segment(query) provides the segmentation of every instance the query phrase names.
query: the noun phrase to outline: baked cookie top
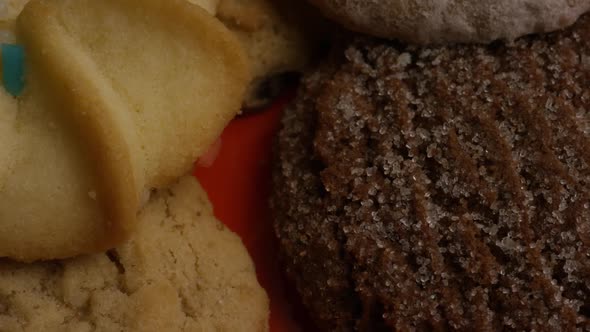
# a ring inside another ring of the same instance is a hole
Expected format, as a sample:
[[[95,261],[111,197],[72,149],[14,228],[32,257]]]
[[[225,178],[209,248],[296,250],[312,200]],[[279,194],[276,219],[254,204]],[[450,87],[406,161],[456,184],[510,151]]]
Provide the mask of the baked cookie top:
[[[525,34],[547,32],[568,26],[590,8],[590,0],[498,0],[492,1],[470,0],[450,0],[446,1],[434,0],[310,0],[323,10],[326,15],[342,23],[348,28],[380,37],[394,38],[413,43],[426,44],[440,44],[450,42],[473,42],[486,43],[497,39],[512,40]]]
[[[227,229],[213,217],[212,209],[205,193],[193,177],[184,177],[170,188],[157,191],[140,214],[138,230],[129,241],[105,253],[63,260],[26,264],[12,262],[6,259],[0,260],[0,332],[116,331],[142,332],[237,331],[261,332],[268,329],[268,298],[257,281],[254,266],[239,237]]]
[[[253,80],[248,90],[244,103],[245,108],[259,108],[269,103],[281,91],[288,79],[284,74],[289,73],[301,73],[310,63],[317,50],[320,41],[327,35],[324,21],[315,8],[310,5],[305,1],[243,0],[220,0],[216,16],[225,23],[239,38],[249,57],[253,75]]]
[[[162,1],[158,0],[31,0],[17,19],[17,42],[24,46],[26,63],[25,87],[19,98],[7,102],[11,108],[0,110],[11,121],[8,130],[0,132],[0,141],[14,141],[18,147],[0,145],[0,165],[9,165],[0,169],[0,256],[26,261],[61,258],[106,250],[124,241],[134,231],[136,215],[152,188],[164,188],[191,169],[194,162],[217,138],[227,123],[238,113],[250,76],[246,57],[238,40],[222,23],[198,6],[183,0]]]
[[[273,175],[275,227],[288,275],[295,281],[304,303],[323,331],[491,330],[588,330],[590,326],[590,119],[590,16],[586,15],[566,31],[519,39],[511,44],[418,47],[362,37],[349,42],[318,70],[307,75],[293,105],[284,114]]]

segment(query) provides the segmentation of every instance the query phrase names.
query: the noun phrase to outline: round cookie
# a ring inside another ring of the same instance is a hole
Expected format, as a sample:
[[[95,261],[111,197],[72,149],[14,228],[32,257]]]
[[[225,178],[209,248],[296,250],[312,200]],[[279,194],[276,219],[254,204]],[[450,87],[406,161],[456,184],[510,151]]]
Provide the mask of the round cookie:
[[[303,1],[243,0],[221,0],[217,9],[217,17],[221,20],[238,36],[249,56],[253,78],[244,101],[244,108],[250,109],[263,107],[275,99],[285,86],[292,83],[289,74],[300,73],[308,66],[317,50],[318,45],[327,34],[327,29],[322,18],[312,6]]]
[[[0,256],[27,262],[43,259],[58,259],[104,251],[123,243],[134,231],[137,213],[143,205],[143,198],[153,188],[165,188],[192,168],[194,162],[215,140],[227,124],[240,110],[244,93],[250,80],[247,57],[235,36],[218,20],[201,8],[184,0],[34,0],[27,3],[17,20],[17,39],[25,51],[25,87],[17,98],[18,118],[14,124],[18,149],[9,155],[0,152],[0,159],[11,158],[10,169],[0,169],[2,181],[0,185]],[[154,61],[163,57],[170,61]]]
[[[194,178],[184,177],[170,189],[157,192],[141,213],[137,232],[129,242],[106,253],[60,261],[26,264],[0,260],[0,332],[41,331],[159,331],[175,332],[202,331],[268,331],[268,298],[257,281],[253,264],[240,239],[214,218],[206,195]]]
[[[470,45],[423,48],[371,39],[355,39],[316,72],[307,75],[293,105],[284,114],[273,174],[274,191],[272,201],[276,232],[286,268],[310,313],[323,331],[495,330],[585,330],[590,328],[590,150],[590,43],[590,16],[584,16],[572,29],[548,35],[522,38],[507,46],[499,43],[489,46]]]
[[[408,42],[422,44],[439,44],[449,42],[475,42],[486,43],[498,39],[511,40],[526,34],[552,31],[570,25],[583,13],[590,9],[590,0],[499,0],[494,2],[475,0],[452,0],[446,1],[428,0],[310,0],[315,4],[328,16],[343,24],[348,28],[380,37],[400,39]]]

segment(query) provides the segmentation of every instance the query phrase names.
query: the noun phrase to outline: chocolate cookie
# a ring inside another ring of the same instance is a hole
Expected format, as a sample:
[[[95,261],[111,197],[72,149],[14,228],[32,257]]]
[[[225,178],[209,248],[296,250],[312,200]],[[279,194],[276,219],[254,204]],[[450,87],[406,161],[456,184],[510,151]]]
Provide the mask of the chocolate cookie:
[[[567,31],[519,39],[508,46],[498,43],[485,47],[474,45],[423,48],[357,37],[317,71],[306,76],[295,103],[286,111],[278,141],[273,177],[274,189],[272,203],[276,230],[288,276],[292,278],[309,312],[321,328],[334,331],[487,330],[590,330],[590,72],[590,16],[586,16]]]
[[[311,0],[328,16],[342,23],[349,28],[355,30],[383,37],[397,38],[416,43],[473,42],[487,42],[499,39],[512,39],[526,34],[552,31],[569,25],[590,8],[590,0],[501,0],[491,1],[469,0],[454,0],[444,1],[422,0]]]

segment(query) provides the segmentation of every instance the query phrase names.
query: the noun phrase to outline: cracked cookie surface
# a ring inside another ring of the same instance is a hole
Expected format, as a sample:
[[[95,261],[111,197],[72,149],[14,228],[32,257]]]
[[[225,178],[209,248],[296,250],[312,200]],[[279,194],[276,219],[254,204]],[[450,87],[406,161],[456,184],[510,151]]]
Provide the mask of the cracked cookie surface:
[[[213,217],[212,209],[205,193],[193,178],[185,177],[169,189],[156,192],[140,214],[138,231],[128,242],[106,253],[80,257],[68,260],[29,264],[15,263],[8,260],[0,260],[0,332],[46,331],[266,331],[268,327],[268,298],[257,281],[253,264],[240,239]]]

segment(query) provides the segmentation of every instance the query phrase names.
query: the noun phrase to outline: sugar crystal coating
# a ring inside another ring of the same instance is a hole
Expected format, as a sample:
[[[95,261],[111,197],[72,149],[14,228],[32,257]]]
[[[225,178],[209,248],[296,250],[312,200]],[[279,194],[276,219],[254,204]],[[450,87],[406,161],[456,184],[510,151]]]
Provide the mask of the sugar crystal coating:
[[[421,48],[359,37],[354,38],[317,71],[307,75],[293,105],[286,112],[278,139],[272,204],[276,230],[288,275],[294,280],[298,290],[315,321],[325,330],[345,331],[424,330],[519,330],[554,331],[590,330],[590,92],[590,16],[585,16],[571,29],[555,33],[523,38],[508,45],[499,43],[488,46],[467,45]]]

